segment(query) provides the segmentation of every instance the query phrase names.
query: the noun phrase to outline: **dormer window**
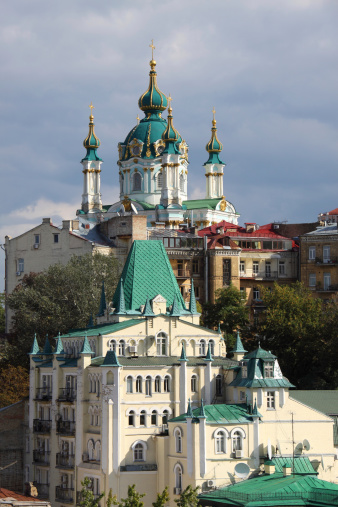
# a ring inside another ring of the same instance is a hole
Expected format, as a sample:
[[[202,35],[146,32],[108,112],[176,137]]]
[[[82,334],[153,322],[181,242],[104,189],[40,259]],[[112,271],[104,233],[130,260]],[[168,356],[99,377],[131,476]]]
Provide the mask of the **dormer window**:
[[[274,363],[269,361],[264,363],[264,377],[267,378],[273,378],[274,376]]]

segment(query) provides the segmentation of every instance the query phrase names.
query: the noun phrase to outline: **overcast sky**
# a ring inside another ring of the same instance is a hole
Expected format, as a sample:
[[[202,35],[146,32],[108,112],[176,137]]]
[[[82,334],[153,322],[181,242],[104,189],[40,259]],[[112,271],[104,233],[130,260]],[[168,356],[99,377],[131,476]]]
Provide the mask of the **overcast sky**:
[[[96,133],[102,142],[98,153],[103,160],[101,186],[103,202],[109,204],[118,201],[117,143],[123,140],[136,122],[139,96],[147,89],[151,52],[149,45],[154,38],[159,87],[166,94],[171,93],[175,127],[189,144],[188,198],[204,197],[205,183],[203,164],[208,158],[204,147],[209,140],[213,106],[215,107],[219,138],[224,146],[221,158],[225,163],[224,194],[240,214],[240,223],[247,221],[263,224],[276,220],[315,222],[318,213],[338,207],[338,0],[173,0],[169,3],[157,0],[125,1],[80,0],[49,2],[42,0],[12,0],[2,5],[0,54],[2,75],[0,100],[1,200],[0,243],[4,242],[4,235],[16,236],[41,222],[42,217],[51,217],[57,226],[64,219],[73,218],[81,202],[83,176],[80,161],[85,153],[82,143],[88,132],[89,103],[93,101]],[[0,275],[3,280],[3,254]]]

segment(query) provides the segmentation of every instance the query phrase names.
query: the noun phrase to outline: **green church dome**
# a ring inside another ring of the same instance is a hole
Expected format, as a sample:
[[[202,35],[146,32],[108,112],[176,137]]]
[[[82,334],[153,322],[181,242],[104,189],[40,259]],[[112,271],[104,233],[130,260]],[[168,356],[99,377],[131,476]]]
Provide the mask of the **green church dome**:
[[[100,144],[99,138],[95,135],[94,126],[94,116],[91,114],[89,118],[90,122],[89,123],[89,132],[87,136],[83,142],[83,146],[87,149],[87,154],[81,161],[101,161],[96,152],[97,148],[99,148]],[[89,107],[92,109],[94,106],[91,104]]]
[[[143,94],[140,98],[138,103],[141,110],[145,112],[159,112],[164,111],[167,107],[168,103],[167,98],[159,89],[157,83],[157,74],[155,70],[156,61],[152,59],[150,63],[151,70],[149,74],[150,80],[148,89]]]
[[[209,154],[209,158],[208,160],[204,165],[212,163],[219,164],[224,164],[220,159],[218,154],[222,151],[223,147],[222,143],[219,140],[217,136],[217,130],[215,116],[215,109],[213,109],[213,116],[211,134],[211,138],[209,142],[208,142],[206,146],[206,150]]]

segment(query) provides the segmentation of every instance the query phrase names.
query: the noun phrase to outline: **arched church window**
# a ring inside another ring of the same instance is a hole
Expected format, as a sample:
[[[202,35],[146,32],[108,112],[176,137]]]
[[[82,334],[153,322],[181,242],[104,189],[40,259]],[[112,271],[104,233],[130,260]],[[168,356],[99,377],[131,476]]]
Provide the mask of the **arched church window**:
[[[199,349],[199,355],[204,356],[206,355],[206,341],[203,339],[200,340]]]
[[[161,332],[156,335],[157,350],[157,355],[160,356],[166,356],[167,354],[167,337],[166,333],[162,332]]]
[[[119,354],[120,356],[124,356],[125,354],[125,342],[124,340],[120,340],[119,343]]]
[[[134,174],[133,179],[133,191],[141,191],[141,187],[142,179],[140,173],[138,173],[138,172]]]
[[[158,189],[162,189],[163,183],[163,176],[162,172],[159,172],[157,176],[157,187]]]
[[[176,491],[174,492],[179,495],[182,489],[182,466],[181,468],[180,464],[177,464],[175,468],[175,487]]]
[[[180,176],[180,191],[183,192],[184,192],[185,181],[184,180],[184,176],[182,173]]]

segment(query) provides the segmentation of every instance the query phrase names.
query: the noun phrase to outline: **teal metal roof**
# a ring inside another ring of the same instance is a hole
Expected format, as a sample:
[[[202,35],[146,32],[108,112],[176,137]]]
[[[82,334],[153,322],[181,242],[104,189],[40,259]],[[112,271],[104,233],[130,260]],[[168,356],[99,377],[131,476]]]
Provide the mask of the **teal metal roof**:
[[[116,352],[112,350],[108,350],[107,353],[101,366],[121,366],[118,359],[116,355]]]
[[[328,415],[338,415],[338,390],[293,390],[290,397],[315,409],[320,411]]]
[[[243,353],[247,352],[244,348],[241,340],[239,332],[237,332],[237,334],[235,346],[233,350],[230,351],[233,353]]]
[[[286,466],[293,468],[294,466],[294,473],[298,474],[309,475],[319,475],[314,469],[308,457],[297,457],[293,460],[292,456],[287,458],[280,456],[276,456],[272,458],[272,461],[275,466],[276,473],[277,472],[283,473],[283,467]]]
[[[180,365],[180,356],[140,356],[134,357],[118,356],[118,360],[121,365],[125,367],[131,366],[140,367],[167,366]],[[234,362],[224,357],[216,357],[214,360],[213,366],[218,366],[226,368],[232,367],[233,363]],[[189,363],[189,367],[194,366],[205,366],[206,364],[203,358],[188,356],[187,360]],[[91,366],[100,366],[104,361],[104,357],[100,356],[92,359]]]
[[[252,422],[252,416],[248,412],[248,408],[246,404],[216,404],[214,405],[208,405],[204,406],[204,412],[206,419],[207,424],[219,424],[223,425],[230,424],[235,424]],[[186,421],[187,414],[183,414],[179,416],[171,419],[169,422],[182,422]],[[195,408],[192,412],[194,418],[198,418],[201,408]]]
[[[210,209],[216,209],[216,207],[221,200],[220,198],[215,198],[217,199],[207,199],[191,200],[183,201],[182,204],[186,206],[187,210],[194,209],[205,209],[203,208]]]
[[[268,361],[272,361],[272,360],[276,359],[276,356],[274,355],[269,351],[267,351],[263,349],[259,346],[257,349],[245,355],[243,359],[260,359]]]
[[[115,323],[101,324],[94,326],[90,328],[86,328],[75,330],[61,336],[63,338],[81,337],[85,335],[85,333],[90,337],[100,335],[98,334],[104,335],[114,333],[121,330],[134,326],[141,323],[146,319],[141,318],[139,319],[131,319],[127,321],[119,322]]]
[[[185,304],[167,255],[162,242],[160,241],[135,240],[131,248],[121,276],[123,278],[125,305],[127,312],[134,311],[139,311],[141,305],[145,304],[148,296],[151,300],[160,293],[167,300],[167,307],[173,304],[175,295],[181,314],[187,314],[188,312],[185,308]],[[120,296],[120,283],[113,297],[113,305],[116,309]]]

